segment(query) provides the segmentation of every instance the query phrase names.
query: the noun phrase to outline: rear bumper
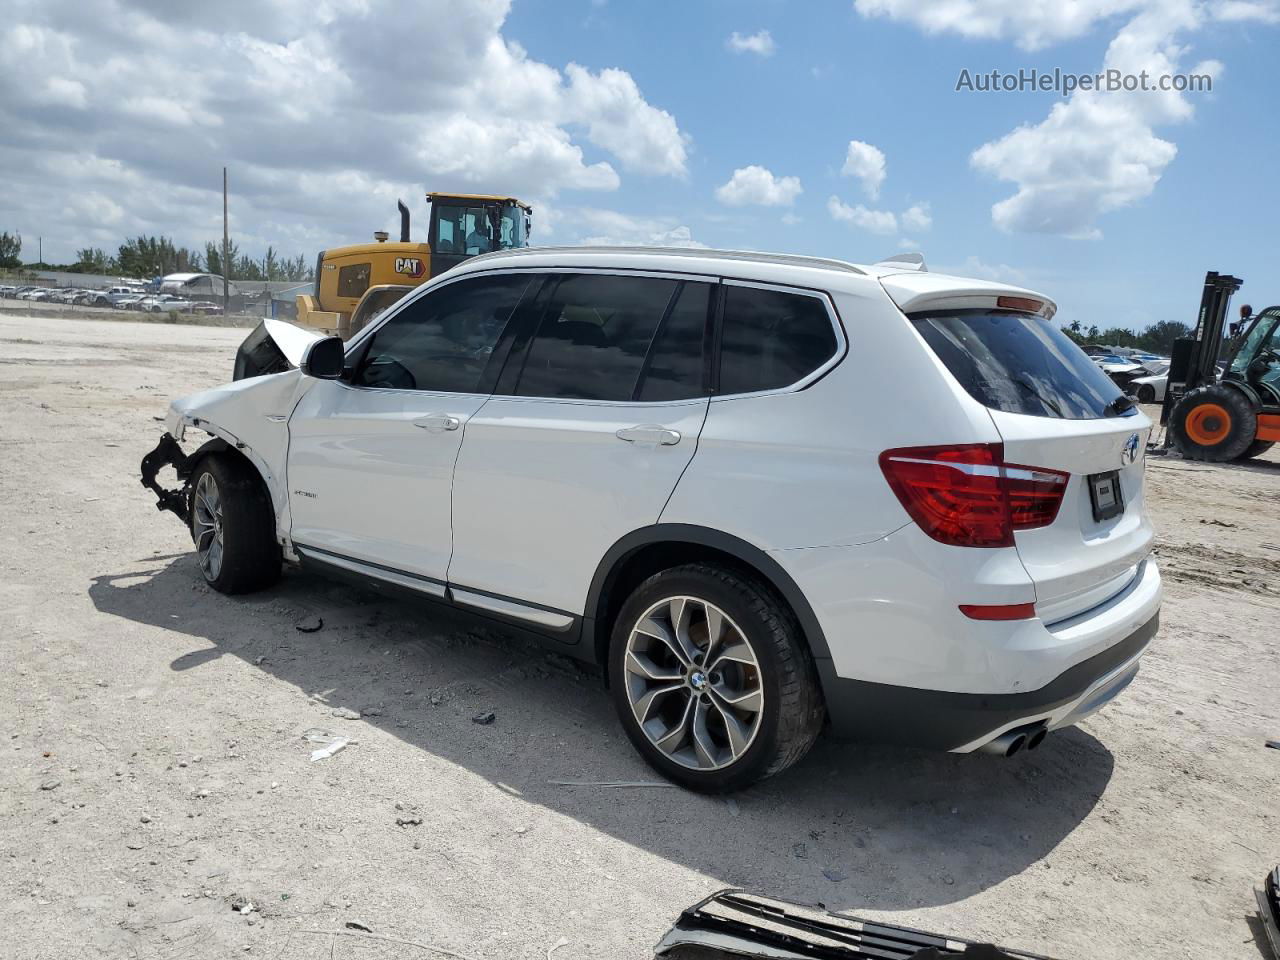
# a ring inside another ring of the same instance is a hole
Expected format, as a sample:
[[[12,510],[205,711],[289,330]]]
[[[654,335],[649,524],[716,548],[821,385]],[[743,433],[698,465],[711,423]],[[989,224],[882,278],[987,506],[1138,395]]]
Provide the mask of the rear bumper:
[[[839,677],[831,660],[819,661],[818,665],[833,733],[838,737],[958,752],[971,752],[1007,730],[1042,722],[1051,730],[1072,725],[1100,709],[1122,691],[1137,673],[1140,659],[1159,628],[1159,613],[1102,652],[1067,669],[1049,683],[1034,691],[1008,694],[971,694],[912,688]]]

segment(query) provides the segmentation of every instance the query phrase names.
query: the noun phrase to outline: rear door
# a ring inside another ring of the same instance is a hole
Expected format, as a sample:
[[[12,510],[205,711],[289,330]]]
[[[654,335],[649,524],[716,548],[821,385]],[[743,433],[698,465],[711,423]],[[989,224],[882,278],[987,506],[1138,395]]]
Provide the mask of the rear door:
[[[453,503],[454,551],[448,578],[456,600],[478,606],[501,604],[504,613],[540,622],[565,624],[565,614],[581,615],[592,575],[608,548],[625,534],[656,521],[694,451],[708,408],[703,356],[714,284],[713,279],[576,272],[550,275],[536,304],[522,315],[523,331],[496,392],[469,422],[455,473]]]
[[[1117,386],[1048,318],[1014,310],[973,308],[910,313],[914,326],[964,388],[986,406],[1003,441],[1005,464],[1054,470],[1069,474],[1063,500],[1053,524],[1014,533],[1020,559],[1035,583],[1038,616],[1049,625],[1088,610],[1123,590],[1135,577],[1139,564],[1150,552],[1154,534],[1144,507],[1144,456],[1152,422],[1130,405]]]

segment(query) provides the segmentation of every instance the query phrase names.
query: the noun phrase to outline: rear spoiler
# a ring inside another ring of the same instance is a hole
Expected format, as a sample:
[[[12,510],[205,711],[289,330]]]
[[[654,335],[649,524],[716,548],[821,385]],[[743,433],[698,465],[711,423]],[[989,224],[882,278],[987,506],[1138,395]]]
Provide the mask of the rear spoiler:
[[[919,272],[900,272],[881,276],[880,283],[891,298],[904,313],[954,309],[1018,309],[1051,319],[1056,312],[1056,304],[1044,295],[1027,289],[995,282]]]

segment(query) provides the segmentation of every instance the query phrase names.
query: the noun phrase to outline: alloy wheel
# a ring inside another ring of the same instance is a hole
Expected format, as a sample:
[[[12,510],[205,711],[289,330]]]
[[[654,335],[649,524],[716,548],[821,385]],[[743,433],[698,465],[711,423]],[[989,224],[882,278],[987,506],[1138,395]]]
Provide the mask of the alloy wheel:
[[[692,770],[718,770],[739,760],[754,742],[763,718],[764,694],[760,664],[745,634],[722,610],[706,600],[690,596],[675,596],[657,602],[638,618],[628,637],[624,663],[626,694],[635,719],[649,741],[673,761]]]
[[[216,580],[221,571],[224,552],[224,542],[222,504],[217,484],[210,472],[204,472],[198,481],[193,499],[196,548],[201,567],[207,580]]]

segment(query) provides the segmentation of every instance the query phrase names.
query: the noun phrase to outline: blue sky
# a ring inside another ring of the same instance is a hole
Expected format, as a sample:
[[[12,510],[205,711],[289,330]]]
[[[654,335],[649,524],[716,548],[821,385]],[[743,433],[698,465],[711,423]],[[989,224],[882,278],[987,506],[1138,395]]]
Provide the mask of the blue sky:
[[[878,205],[896,210],[927,200],[933,221],[930,231],[907,231],[931,265],[960,270],[976,261],[995,275],[1040,288],[1060,301],[1061,319],[1140,327],[1157,319],[1193,319],[1205,269],[1217,269],[1244,277],[1243,300],[1280,302],[1277,232],[1269,221],[1280,194],[1270,157],[1280,146],[1280,112],[1274,108],[1276,27],[1257,23],[1211,23],[1181,41],[1190,47],[1184,66],[1212,57],[1225,65],[1211,94],[1187,95],[1196,112],[1188,122],[1158,126],[1155,134],[1176,144],[1177,154],[1150,195],[1099,218],[1096,240],[1000,230],[992,223],[991,206],[1012,193],[1010,185],[970,167],[970,153],[1022,124],[1040,122],[1061,96],[1051,93],[958,93],[953,90],[961,70],[1061,69],[1084,74],[1096,71],[1125,16],[1105,19],[1083,36],[1036,51],[1021,50],[1013,41],[926,34],[914,25],[859,16],[850,2],[816,0],[800,6],[776,0],[579,4],[573,17],[555,0],[523,0],[512,9],[508,31],[541,60],[575,60],[589,67],[624,63],[651,101],[672,110],[693,139],[687,183],[626,183],[613,205],[633,213],[660,213],[691,224],[695,238],[712,246],[756,247],[866,261],[898,250],[899,235],[877,236],[834,221],[825,210],[829,195],[865,202],[854,182],[839,173],[850,138],[870,142],[885,152],[887,173]],[[724,209],[712,190],[744,164],[761,164],[778,175],[798,176],[805,190],[790,208]],[[768,30],[776,48],[768,57],[729,52],[726,37]],[[786,211],[801,222],[782,223]]]
[[[289,255],[360,239],[394,221],[394,198],[403,195],[421,216],[427,188],[519,193],[536,204],[534,242],[674,242],[816,254],[867,262],[906,248],[922,250],[931,267],[1024,283],[1059,300],[1061,320],[1140,327],[1156,319],[1192,319],[1206,268],[1244,277],[1243,299],[1259,306],[1280,300],[1272,274],[1278,251],[1269,222],[1277,194],[1270,158],[1278,146],[1271,53],[1280,34],[1278,0],[1024,0],[715,0],[636,2],[617,0],[423,0],[410,8],[384,0],[354,6],[326,0],[229,0],[217,26],[188,0],[104,0],[88,18],[72,0],[2,0],[7,16],[0,30],[0,156],[12,186],[0,200],[0,228],[44,236],[47,259],[71,259],[77,246],[113,246],[131,232],[163,233],[197,246],[220,233],[220,165],[232,169],[233,231],[246,253],[272,243]],[[959,72],[1034,68],[1092,74],[1105,65],[1213,73],[1214,92],[1154,95],[955,92]],[[844,173],[851,140],[863,159],[883,157],[883,182]]]

